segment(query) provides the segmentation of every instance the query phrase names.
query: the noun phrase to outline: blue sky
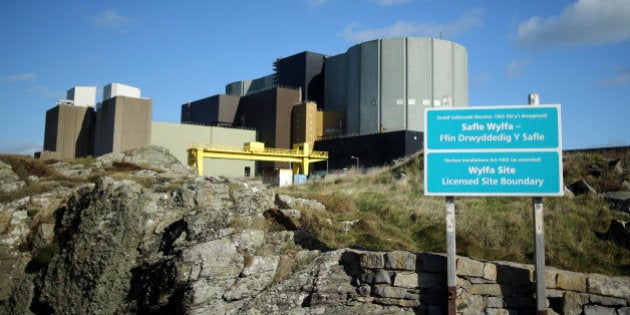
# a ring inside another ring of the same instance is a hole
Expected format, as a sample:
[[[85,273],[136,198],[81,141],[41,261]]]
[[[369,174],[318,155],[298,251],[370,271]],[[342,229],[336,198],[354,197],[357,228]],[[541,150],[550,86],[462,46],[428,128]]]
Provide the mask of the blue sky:
[[[117,82],[139,87],[143,96],[153,99],[153,121],[179,122],[181,104],[223,92],[227,83],[271,74],[273,60],[305,51],[334,55],[344,52],[356,43],[377,38],[409,36],[440,37],[465,45],[469,53],[469,105],[509,105],[526,104],[528,92],[538,92],[543,104],[562,104],[563,145],[565,149],[630,145],[630,0],[535,0],[469,1],[435,0],[287,0],[251,1],[23,1],[6,0],[0,13],[0,153],[30,153],[42,149],[46,111],[73,86],[93,85],[98,87],[98,102],[104,85]]]

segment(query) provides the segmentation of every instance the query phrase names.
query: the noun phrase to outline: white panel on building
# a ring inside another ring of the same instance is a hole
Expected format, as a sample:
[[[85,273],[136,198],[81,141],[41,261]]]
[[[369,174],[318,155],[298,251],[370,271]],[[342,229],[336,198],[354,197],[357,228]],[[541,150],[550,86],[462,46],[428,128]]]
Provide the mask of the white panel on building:
[[[104,87],[103,92],[103,101],[117,96],[125,96],[139,98],[141,97],[141,91],[139,88],[119,83],[110,83]]]
[[[67,99],[73,101],[74,106],[94,107],[96,103],[96,86],[75,86],[67,91]]]

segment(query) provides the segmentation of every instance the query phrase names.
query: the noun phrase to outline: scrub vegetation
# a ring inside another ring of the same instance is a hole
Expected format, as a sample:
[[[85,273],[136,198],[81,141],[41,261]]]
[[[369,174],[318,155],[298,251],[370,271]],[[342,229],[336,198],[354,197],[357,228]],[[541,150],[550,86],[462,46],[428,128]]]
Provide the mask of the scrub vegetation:
[[[424,197],[423,192],[423,162],[421,153],[394,166],[370,171],[368,174],[350,173],[344,176],[330,176],[326,179],[312,181],[307,184],[280,188],[277,193],[317,200],[326,205],[326,210],[302,209],[302,216],[298,226],[315,234],[317,238],[331,248],[340,248],[352,246],[378,250],[392,250],[401,249],[413,251],[445,252],[445,200],[441,197]],[[630,276],[630,248],[624,248],[609,239],[606,234],[612,220],[629,221],[630,215],[611,208],[604,198],[596,194],[573,195],[568,191],[565,196],[544,198],[544,216],[547,265],[572,271]],[[457,254],[488,260],[501,260],[533,264],[533,245],[532,198],[523,197],[456,197],[456,212]],[[595,153],[571,153],[564,156],[564,174],[565,186],[583,178],[598,192],[623,190],[623,181],[630,182],[630,172],[619,167],[613,168],[614,161],[620,158],[621,165],[630,168],[630,155],[625,151],[612,156]]]

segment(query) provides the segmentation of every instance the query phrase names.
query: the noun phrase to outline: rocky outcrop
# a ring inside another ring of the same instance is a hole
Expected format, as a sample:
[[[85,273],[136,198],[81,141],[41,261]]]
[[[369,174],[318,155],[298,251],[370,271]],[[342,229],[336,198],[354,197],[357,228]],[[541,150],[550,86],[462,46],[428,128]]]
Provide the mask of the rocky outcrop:
[[[627,248],[630,248],[630,226],[629,221],[612,220],[610,224],[609,228],[606,234],[607,236],[618,244]]]
[[[616,192],[607,192],[600,195],[610,204],[611,208],[616,209],[616,210],[630,214],[630,191],[620,191]]]
[[[597,194],[597,191],[593,188],[585,181],[582,179],[580,180],[575,182],[567,186],[567,189],[571,192],[576,196],[586,194]]]
[[[300,218],[300,206],[326,210],[321,203],[285,196],[277,196],[259,182],[197,176],[181,165],[173,164],[165,152],[149,147],[139,151],[122,154],[106,156],[85,167],[55,165],[61,169],[73,168],[66,174],[101,174],[99,169],[122,164],[128,171],[101,175],[94,182],[0,205],[0,213],[10,213],[10,223],[3,228],[0,240],[0,271],[7,276],[0,279],[0,314],[125,314],[148,313],[200,314],[442,314],[446,308],[445,257],[439,254],[401,251],[380,252],[352,249],[329,250],[307,231],[299,230],[290,219]],[[533,312],[533,266],[503,262],[491,262],[459,257],[457,262],[458,274],[458,311],[464,314],[505,314]],[[550,313],[579,314],[611,313],[624,315],[630,308],[630,282],[628,278],[581,274],[548,268],[546,272]],[[137,164],[149,163],[147,167],[132,167]]]
[[[25,182],[20,179],[13,171],[11,166],[7,164],[0,161],[0,193],[6,193],[14,191],[24,186],[25,186]]]

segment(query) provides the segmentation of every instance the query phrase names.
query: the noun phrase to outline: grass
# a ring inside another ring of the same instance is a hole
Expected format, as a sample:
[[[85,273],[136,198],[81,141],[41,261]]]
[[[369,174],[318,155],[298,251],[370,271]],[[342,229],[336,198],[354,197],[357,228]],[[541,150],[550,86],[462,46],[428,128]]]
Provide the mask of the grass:
[[[301,209],[303,218],[297,225],[311,232],[329,248],[341,248],[356,245],[375,250],[401,250],[440,252],[446,252],[445,227],[445,204],[443,198],[427,197],[423,195],[422,155],[417,155],[405,163],[365,175],[355,175],[314,181],[304,185],[279,188],[278,193],[321,201],[327,210]],[[547,264],[558,268],[583,272],[630,276],[630,249],[620,247],[605,236],[612,219],[630,220],[629,215],[610,209],[604,200],[596,195],[584,195],[575,197],[544,198],[544,215]],[[532,199],[523,197],[457,197],[456,202],[457,254],[489,260],[502,260],[533,264],[533,244]],[[578,153],[565,156],[564,181],[568,184],[583,178],[598,191],[621,190],[623,181],[630,180],[629,171],[618,172],[608,169],[609,160],[616,158],[593,153]],[[623,165],[630,167],[630,153],[620,154]],[[341,222],[357,221],[351,228]]]

